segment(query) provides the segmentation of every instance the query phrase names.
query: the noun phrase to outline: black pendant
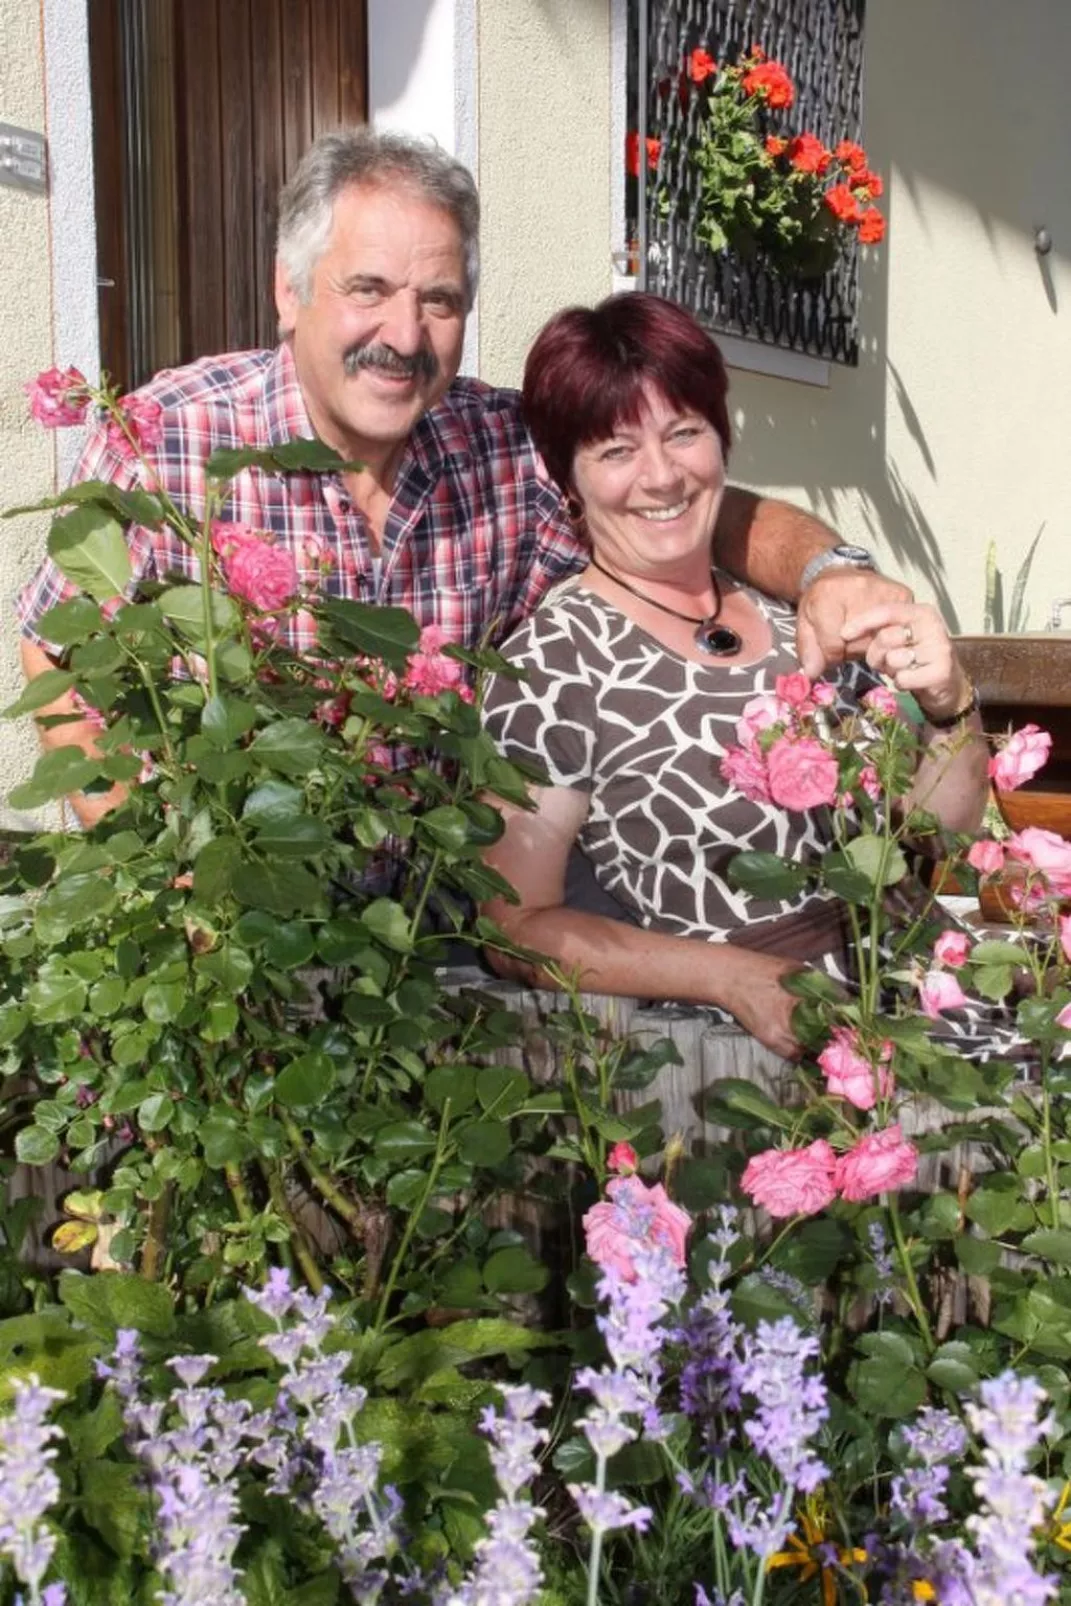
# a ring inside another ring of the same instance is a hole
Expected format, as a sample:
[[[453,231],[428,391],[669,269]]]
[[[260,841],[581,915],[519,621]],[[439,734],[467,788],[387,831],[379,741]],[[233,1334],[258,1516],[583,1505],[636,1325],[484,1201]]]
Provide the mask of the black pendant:
[[[739,633],[732,628],[708,619],[700,623],[694,635],[695,646],[702,652],[717,657],[731,657],[738,654],[742,647],[742,639]]]

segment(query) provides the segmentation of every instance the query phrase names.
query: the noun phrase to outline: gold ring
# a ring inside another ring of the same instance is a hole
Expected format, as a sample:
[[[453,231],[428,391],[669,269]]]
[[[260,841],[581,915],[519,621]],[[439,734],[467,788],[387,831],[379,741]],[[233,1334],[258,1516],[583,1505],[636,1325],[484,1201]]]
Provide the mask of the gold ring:
[[[903,644],[909,647],[914,644],[914,637],[912,627],[910,623],[903,624]]]

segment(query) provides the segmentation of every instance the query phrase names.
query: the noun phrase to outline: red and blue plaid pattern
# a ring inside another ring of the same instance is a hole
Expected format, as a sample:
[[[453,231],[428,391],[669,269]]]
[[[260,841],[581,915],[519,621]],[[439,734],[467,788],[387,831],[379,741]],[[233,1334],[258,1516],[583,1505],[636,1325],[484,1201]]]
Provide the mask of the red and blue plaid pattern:
[[[474,646],[489,632],[497,642],[531,611],[550,585],[583,563],[580,548],[522,423],[517,393],[458,378],[440,403],[417,423],[399,468],[383,536],[378,583],[364,517],[352,506],[340,475],[245,469],[234,479],[224,518],[270,534],[293,551],[305,587],[358,600],[408,608],[422,625],[437,624],[447,639]],[[161,372],[138,394],[163,408],[161,442],[147,454],[160,485],[180,508],[202,517],[206,461],[218,447],[267,447],[313,434],[288,345],[276,349],[204,358],[182,369]],[[136,579],[162,579],[168,574],[197,575],[195,556],[172,531],[132,526],[128,535]],[[142,467],[127,451],[108,446],[104,424],[96,423],[80,459],[75,479],[106,479],[125,489],[142,484]],[[17,600],[23,633],[47,648],[34,628],[43,613],[75,591],[48,558]],[[295,650],[314,648],[312,619],[301,610],[285,620],[285,639]]]

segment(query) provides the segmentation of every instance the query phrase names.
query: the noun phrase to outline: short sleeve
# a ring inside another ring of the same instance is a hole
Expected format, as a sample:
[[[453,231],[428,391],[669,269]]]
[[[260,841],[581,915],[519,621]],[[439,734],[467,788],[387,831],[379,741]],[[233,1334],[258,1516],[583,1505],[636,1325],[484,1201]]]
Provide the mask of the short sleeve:
[[[565,620],[556,618],[556,610],[537,611],[500,649],[524,678],[515,679],[505,674],[492,674],[487,685],[482,710],[484,723],[505,758],[538,763],[544,767],[553,785],[574,790],[591,791],[594,763],[596,712],[593,684]]]

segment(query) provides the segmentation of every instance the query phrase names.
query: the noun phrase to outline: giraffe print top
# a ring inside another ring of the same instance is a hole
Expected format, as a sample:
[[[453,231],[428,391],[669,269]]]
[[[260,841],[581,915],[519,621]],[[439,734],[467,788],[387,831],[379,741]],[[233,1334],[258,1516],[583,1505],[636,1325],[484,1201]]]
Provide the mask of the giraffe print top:
[[[735,727],[749,698],[774,689],[777,676],[798,669],[794,648],[794,609],[743,588],[772,626],[773,644],[764,659],[741,667],[723,659],[700,665],[677,656],[574,576],[555,588],[500,650],[526,677],[491,676],[483,709],[485,722],[505,757],[542,763],[553,785],[588,792],[589,811],[578,838],[600,885],[646,927],[812,959],[842,947],[835,901],[812,889],[785,901],[752,897],[733,888],[724,877],[727,863],[739,849],[762,850],[809,860],[829,845],[821,830],[821,813],[789,813],[775,805],[753,802],[730,790],[720,775],[720,758],[736,742]],[[831,672],[841,706],[853,706],[877,681],[865,665],[855,663]]]

